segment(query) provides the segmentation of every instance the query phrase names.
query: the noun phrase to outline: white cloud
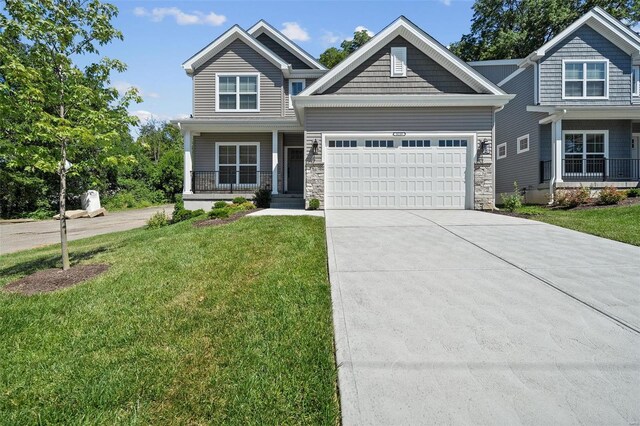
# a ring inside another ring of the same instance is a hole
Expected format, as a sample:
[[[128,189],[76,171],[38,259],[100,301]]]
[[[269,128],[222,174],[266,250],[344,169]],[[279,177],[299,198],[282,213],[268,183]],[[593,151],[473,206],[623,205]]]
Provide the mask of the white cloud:
[[[159,120],[160,118],[159,116],[149,111],[143,110],[138,110],[130,112],[130,115],[137,117],[140,121],[140,124],[144,124],[151,120]]]
[[[154,92],[149,92],[144,95],[147,96],[147,97],[155,99],[160,98],[160,95],[158,93]]]
[[[440,2],[444,4],[446,6],[450,6],[452,1],[453,0],[440,0]]]
[[[325,31],[323,35],[321,36],[321,40],[324,44],[328,46],[336,43],[341,40],[341,36],[330,31]]]
[[[366,26],[359,25],[361,26],[357,26],[354,30],[354,32],[366,31],[369,36],[372,37],[376,34],[365,27]]]
[[[137,7],[133,10],[134,16],[147,17],[153,22],[159,22],[163,21],[165,17],[173,17],[178,25],[204,25],[219,26],[225,23],[227,19],[225,15],[219,15],[213,12],[205,13],[198,11],[194,11],[190,13],[185,12],[176,7],[171,7],[155,8],[148,10],[142,7]]]
[[[131,88],[137,89],[139,95],[145,98],[151,98],[156,99],[161,97],[157,92],[146,92],[140,87],[131,83],[124,81],[117,81],[112,84],[112,87],[118,91],[120,95],[124,95],[125,92]]]
[[[309,41],[310,37],[307,31],[301,27],[297,22],[284,22],[281,31],[286,37],[292,40],[299,41]]]

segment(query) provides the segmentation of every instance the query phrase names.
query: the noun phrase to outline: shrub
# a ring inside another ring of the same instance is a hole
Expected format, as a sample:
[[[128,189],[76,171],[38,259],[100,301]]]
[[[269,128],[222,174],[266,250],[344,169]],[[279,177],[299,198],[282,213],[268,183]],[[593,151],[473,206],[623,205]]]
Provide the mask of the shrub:
[[[253,203],[249,201],[245,201],[245,202],[238,206],[242,208],[242,210],[251,210],[256,208],[256,207]]]
[[[28,214],[26,217],[31,219],[40,220],[50,219],[55,215],[58,213],[46,208],[40,208],[35,211]]]
[[[570,190],[556,190],[555,195],[555,199],[554,204],[560,207],[567,208],[574,208],[580,205],[586,204],[590,198],[591,192],[589,188],[580,186],[582,187],[576,189]]]
[[[174,210],[174,211],[171,223],[177,223],[183,221],[188,220],[195,217],[200,216],[205,214],[205,211],[202,209],[195,210],[195,211],[183,209]]]
[[[314,198],[312,198],[309,202],[308,208],[311,210],[317,210],[320,206],[320,202],[318,199]]]
[[[223,201],[216,201],[213,205],[214,209],[219,209],[227,207],[227,202]]]
[[[164,210],[158,212],[153,215],[147,220],[147,224],[146,229],[155,229],[169,225],[169,220],[167,215]]]
[[[271,191],[266,188],[261,188],[256,191],[254,195],[254,202],[256,207],[261,208],[269,208],[271,201]]]
[[[212,210],[208,212],[208,217],[213,218],[217,218],[221,219],[224,218],[228,218],[231,212],[230,211],[231,209],[227,207],[223,207],[225,208],[215,208]]]
[[[640,188],[633,188],[626,191],[626,196],[630,198],[640,197]]]
[[[240,205],[245,203],[247,201],[246,198],[242,197],[236,197],[232,199],[233,204],[235,204]]]
[[[184,209],[184,203],[183,198],[181,194],[179,194],[175,196],[175,201],[176,199],[174,206],[174,210]]]
[[[518,187],[517,181],[514,181],[514,192],[509,195],[501,194],[502,203],[505,209],[511,212],[513,212],[522,206],[523,201],[524,197],[522,196],[520,191]]]
[[[613,205],[618,203],[625,198],[625,194],[623,192],[619,191],[614,187],[603,187],[599,194],[597,202],[601,205]]]

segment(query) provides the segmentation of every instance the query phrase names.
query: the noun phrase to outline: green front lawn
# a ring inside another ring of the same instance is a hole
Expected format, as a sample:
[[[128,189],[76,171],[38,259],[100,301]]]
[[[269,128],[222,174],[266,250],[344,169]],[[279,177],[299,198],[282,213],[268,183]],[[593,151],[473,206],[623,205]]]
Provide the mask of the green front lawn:
[[[557,210],[538,206],[524,206],[515,212],[529,218],[606,238],[640,246],[640,204],[631,206],[618,206],[588,209]]]
[[[29,297],[0,293],[0,424],[267,424],[337,424],[339,417],[324,229],[323,219],[311,217],[249,217],[221,227],[194,228],[189,221],[154,230],[140,229],[71,242],[72,262],[112,264],[105,274],[76,287],[49,294]],[[0,257],[0,286],[31,272],[58,264],[58,246]]]

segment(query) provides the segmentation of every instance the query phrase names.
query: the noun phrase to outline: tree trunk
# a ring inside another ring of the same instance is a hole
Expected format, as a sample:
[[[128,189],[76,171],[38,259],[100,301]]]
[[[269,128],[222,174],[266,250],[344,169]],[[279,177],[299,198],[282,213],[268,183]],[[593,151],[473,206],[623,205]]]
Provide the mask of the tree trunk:
[[[66,145],[66,141],[63,140],[61,146],[61,157],[62,159],[60,167],[60,199],[59,197],[60,228],[62,262],[63,270],[68,270],[70,267],[67,239],[66,208],[66,164],[67,160]]]

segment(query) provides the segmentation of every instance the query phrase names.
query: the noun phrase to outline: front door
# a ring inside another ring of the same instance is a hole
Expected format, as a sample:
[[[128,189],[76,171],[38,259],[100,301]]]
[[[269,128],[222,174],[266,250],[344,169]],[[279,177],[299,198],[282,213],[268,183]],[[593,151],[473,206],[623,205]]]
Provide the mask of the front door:
[[[295,148],[289,147],[285,150],[287,151],[286,166],[286,173],[285,192],[290,193],[297,193],[301,194],[303,189],[304,171],[304,153],[303,148]]]
[[[632,136],[631,158],[633,159],[632,164],[632,177],[636,179],[640,179],[640,133],[634,133]]]

